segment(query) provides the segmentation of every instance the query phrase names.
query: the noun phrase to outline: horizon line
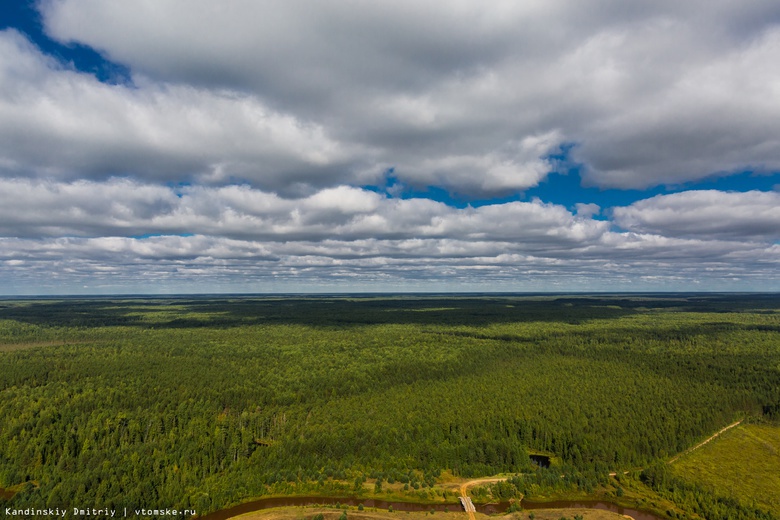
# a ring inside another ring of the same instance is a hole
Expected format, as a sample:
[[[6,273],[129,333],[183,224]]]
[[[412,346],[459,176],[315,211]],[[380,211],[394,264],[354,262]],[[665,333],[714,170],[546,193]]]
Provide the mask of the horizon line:
[[[80,294],[75,293],[61,294],[9,295],[0,294],[0,300],[45,299],[103,299],[120,298],[135,299],[142,298],[161,299],[168,298],[237,297],[241,298],[262,297],[361,297],[394,296],[500,296],[508,297],[515,296],[555,296],[578,295],[649,295],[753,295],[780,296],[780,291],[660,291],[509,291],[369,291],[301,292],[263,292],[171,293],[167,294],[155,293]]]

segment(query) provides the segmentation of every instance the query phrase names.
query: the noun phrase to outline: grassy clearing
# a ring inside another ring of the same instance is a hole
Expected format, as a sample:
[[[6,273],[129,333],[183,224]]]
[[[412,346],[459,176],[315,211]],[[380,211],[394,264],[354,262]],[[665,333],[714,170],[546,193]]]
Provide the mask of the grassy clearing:
[[[530,519],[530,514],[534,513],[534,520],[560,520],[561,518],[572,519],[576,515],[581,515],[584,520],[618,520],[616,519],[627,520],[625,516],[608,511],[593,509],[582,509],[568,508],[566,509],[542,509],[531,511],[524,511],[505,516],[506,519],[519,520],[525,520]],[[483,515],[477,515],[478,519],[490,518]]]
[[[390,512],[382,510],[372,510],[368,509],[361,511],[352,508],[347,510],[347,520],[436,520],[468,520],[468,515],[463,511],[445,513],[440,511],[433,514],[422,512]],[[309,520],[318,513],[322,513],[325,520],[337,520],[341,515],[343,510],[330,508],[306,507],[294,507],[290,508],[277,508],[244,514],[236,518],[242,520]],[[564,517],[571,520],[578,513],[585,520],[625,520],[624,516],[607,511],[590,509],[542,509],[533,511],[534,520],[558,520]],[[499,517],[508,520],[527,520],[531,511],[523,511]],[[493,517],[476,513],[477,520],[486,520]]]
[[[731,430],[699,449],[680,458],[673,466],[675,473],[681,477],[711,487],[720,495],[734,497],[747,504],[752,504],[780,515],[780,427],[763,425],[742,425]]]

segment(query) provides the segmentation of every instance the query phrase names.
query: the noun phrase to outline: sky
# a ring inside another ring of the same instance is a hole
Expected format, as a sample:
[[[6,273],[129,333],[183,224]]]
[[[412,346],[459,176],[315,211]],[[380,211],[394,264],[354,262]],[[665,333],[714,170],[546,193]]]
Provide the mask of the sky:
[[[775,0],[581,0],[429,0],[357,1],[263,0],[17,0],[0,3],[0,295],[393,292],[780,291],[780,4]]]

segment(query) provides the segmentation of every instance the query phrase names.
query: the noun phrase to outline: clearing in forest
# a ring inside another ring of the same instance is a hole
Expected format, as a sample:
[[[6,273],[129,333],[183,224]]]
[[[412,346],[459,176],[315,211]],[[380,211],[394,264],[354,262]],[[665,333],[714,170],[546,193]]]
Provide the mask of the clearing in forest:
[[[718,495],[732,496],[747,504],[754,502],[757,507],[770,510],[775,514],[780,514],[780,442],[780,426],[756,425],[741,425],[724,433],[713,441],[682,457],[673,466],[674,472],[683,478],[714,488]]]

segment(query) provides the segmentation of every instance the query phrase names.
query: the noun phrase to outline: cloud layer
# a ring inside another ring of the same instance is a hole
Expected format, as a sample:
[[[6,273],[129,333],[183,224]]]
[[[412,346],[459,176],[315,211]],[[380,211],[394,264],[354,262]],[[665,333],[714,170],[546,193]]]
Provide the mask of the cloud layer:
[[[130,175],[152,180],[228,182],[237,177],[280,189],[297,183],[318,184],[314,171],[326,172],[342,168],[351,159],[344,146],[330,139],[322,127],[270,109],[252,96],[228,91],[210,91],[184,85],[148,84],[137,88],[100,83],[90,75],[70,70],[47,58],[15,31],[0,32],[0,168],[11,175],[20,173],[69,179],[82,177],[99,178],[116,175]]]
[[[780,173],[780,4],[772,0],[652,1],[593,0],[574,4],[560,0],[478,2],[466,0],[367,2],[292,0],[272,5],[249,0],[207,1],[42,0],[38,5],[46,34],[62,44],[90,46],[130,71],[128,83],[110,84],[44,53],[22,33],[11,28],[0,31],[0,282],[9,293],[324,290],[780,290],[780,196],[777,191],[687,189],[690,184],[748,171],[768,177]],[[570,192],[565,205],[523,194],[574,167],[586,186],[607,190],[663,189],[603,208]]]
[[[349,159],[342,165],[367,174],[392,166],[402,181],[418,185],[437,184],[457,192],[508,193],[534,186],[551,168],[544,157],[558,145],[576,142],[576,159],[587,165],[587,182],[602,187],[637,188],[684,182],[746,169],[769,171],[780,170],[780,107],[775,101],[780,91],[780,6],[770,0],[695,2],[626,2],[603,0],[581,3],[550,1],[480,3],[447,1],[374,3],[293,1],[272,6],[245,0],[217,6],[205,0],[189,2],[184,10],[178,1],[134,2],[87,0],[50,0],[42,5],[46,28],[55,39],[91,45],[132,69],[141,84],[146,78],[158,83],[246,93],[254,103],[323,129],[325,135],[343,145]],[[328,171],[313,164],[309,176]],[[236,176],[246,175],[236,166]]]
[[[743,193],[725,192],[714,190],[691,191],[655,197],[637,202],[628,207],[614,209],[615,222],[622,227],[643,232],[662,233],[667,236],[686,237],[711,237],[739,239],[757,238],[765,240],[780,240],[780,193],[753,191]]]
[[[79,288],[114,290],[142,285],[136,292],[156,291],[166,287],[196,290],[198,283],[237,290],[296,290],[373,289],[534,290],[657,290],[666,287],[707,290],[747,286],[764,289],[780,284],[780,246],[774,244],[780,224],[777,193],[690,192],[651,198],[612,211],[618,231],[607,221],[594,219],[588,210],[575,215],[562,206],[540,202],[514,202],[459,209],[428,199],[396,199],[350,186],[326,188],[305,197],[287,198],[244,185],[217,187],[191,186],[175,188],[126,180],[58,182],[34,180],[0,179],[0,262],[11,287],[46,272],[49,285]]]

